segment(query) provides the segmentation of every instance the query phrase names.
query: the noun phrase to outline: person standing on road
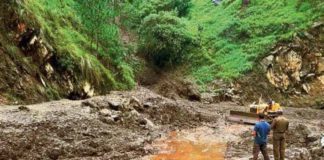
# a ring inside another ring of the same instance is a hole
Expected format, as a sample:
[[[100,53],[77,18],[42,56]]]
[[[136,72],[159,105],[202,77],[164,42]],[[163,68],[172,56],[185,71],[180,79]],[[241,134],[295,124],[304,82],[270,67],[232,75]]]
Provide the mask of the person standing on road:
[[[260,150],[264,158],[264,160],[270,160],[269,157],[267,150],[268,136],[270,132],[270,124],[267,124],[269,123],[265,121],[265,116],[263,113],[259,113],[261,114],[258,114],[259,118],[259,122],[256,123],[254,129],[253,134],[254,138],[253,153],[253,160],[257,160],[258,158],[258,157]]]
[[[288,119],[282,116],[283,112],[281,111],[279,111],[277,112],[278,116],[273,121],[271,125],[271,129],[273,130],[273,145],[274,159],[277,160],[284,160],[285,156],[285,152],[286,142],[285,132],[287,131],[289,126],[289,122]]]

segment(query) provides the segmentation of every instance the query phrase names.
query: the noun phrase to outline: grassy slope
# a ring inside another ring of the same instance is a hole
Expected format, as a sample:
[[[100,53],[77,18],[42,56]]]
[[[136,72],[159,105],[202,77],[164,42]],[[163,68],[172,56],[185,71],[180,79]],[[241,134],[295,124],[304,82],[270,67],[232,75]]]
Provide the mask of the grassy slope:
[[[202,52],[203,57],[195,57],[200,59],[193,69],[193,76],[197,79],[198,83],[203,84],[217,78],[221,78],[229,80],[238,77],[251,69],[258,58],[260,58],[268,53],[269,51],[278,41],[292,38],[295,33],[307,28],[317,19],[323,14],[324,7],[324,3],[319,1],[310,1],[302,2],[298,0],[285,0],[281,1],[275,0],[251,0],[251,4],[246,8],[241,8],[241,0],[224,0],[220,6],[214,6],[210,1],[202,0],[192,0],[193,4],[191,11],[189,28],[193,33],[200,34],[204,48]],[[204,29],[200,32],[198,30],[198,25]]]
[[[42,0],[30,0],[24,3],[24,7],[29,15],[36,19],[38,24],[42,29],[50,42],[57,50],[57,52],[63,59],[62,63],[69,69],[73,71],[77,71],[81,73],[80,80],[88,80],[94,85],[104,90],[117,89],[123,89],[131,87],[134,85],[132,70],[124,62],[119,64],[116,67],[118,71],[112,72],[112,70],[103,65],[92,53],[95,47],[96,46],[90,44],[90,38],[83,34],[80,30],[81,25],[80,20],[73,6],[76,5],[74,0],[63,0],[65,1],[50,0],[46,1]],[[120,71],[120,73],[116,73]]]

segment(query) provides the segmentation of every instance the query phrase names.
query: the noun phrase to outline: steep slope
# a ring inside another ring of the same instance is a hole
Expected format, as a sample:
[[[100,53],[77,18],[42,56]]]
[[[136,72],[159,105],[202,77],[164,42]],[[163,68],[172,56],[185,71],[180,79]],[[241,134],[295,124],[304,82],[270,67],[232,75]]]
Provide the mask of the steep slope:
[[[0,8],[1,8],[0,19],[1,23],[0,30],[0,53],[2,56],[0,63],[3,71],[0,76],[1,80],[1,96],[2,102],[14,102],[33,103],[43,101],[68,97],[76,99],[86,97],[93,94],[100,94],[107,93],[113,89],[128,89],[134,86],[134,76],[132,70],[126,61],[124,46],[119,42],[120,38],[117,26],[107,26],[113,34],[107,34],[106,40],[111,40],[110,45],[102,42],[97,41],[94,43],[85,30],[85,22],[77,11],[78,2],[73,0],[65,1],[1,1]]]
[[[258,60],[268,54],[270,51],[279,41],[292,39],[293,35],[308,28],[323,15],[324,3],[320,1],[314,1],[310,0],[306,1],[292,0],[279,1],[273,0],[261,0],[255,1],[251,0],[248,5],[243,5],[241,0],[224,0],[218,5],[214,5],[211,1],[192,0],[192,6],[189,17],[190,21],[189,27],[191,31],[195,33],[200,37],[203,48],[202,52],[195,54],[197,55],[193,62],[201,61],[192,69],[194,76],[201,85],[211,81],[216,78],[231,80],[242,76],[253,68]]]
[[[247,104],[254,102],[261,98],[265,100],[271,98],[280,102],[282,105],[294,107],[306,107],[323,108],[323,58],[324,52],[323,31],[324,3],[321,1],[301,1],[297,0],[275,1],[270,0],[252,1],[247,5],[242,4],[242,0],[224,0],[219,5],[215,5],[211,2],[197,0],[193,0],[189,17],[190,21],[188,28],[199,36],[203,50],[192,57],[192,74],[196,81],[203,86],[207,85],[207,91],[214,93],[219,91],[222,87],[217,79],[221,79],[231,83],[229,88],[233,88],[240,97],[240,102]]]
[[[273,98],[288,106],[299,107],[312,107],[320,109],[324,109],[324,97],[323,93],[324,85],[324,60],[324,22],[316,22],[309,30],[296,34],[293,40],[283,41],[277,44],[271,51],[269,55],[260,60],[255,70],[237,81],[240,83],[240,90],[242,90],[242,98],[246,101],[254,101],[261,96],[265,98]]]

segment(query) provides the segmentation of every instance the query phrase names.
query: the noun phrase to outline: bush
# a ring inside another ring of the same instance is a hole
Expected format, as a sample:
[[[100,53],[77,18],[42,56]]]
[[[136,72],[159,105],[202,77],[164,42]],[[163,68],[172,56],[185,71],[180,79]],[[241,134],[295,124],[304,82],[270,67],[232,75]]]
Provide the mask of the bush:
[[[191,2],[191,0],[148,0],[148,1],[140,3],[138,6],[141,17],[143,18],[149,15],[149,14],[163,12],[172,12],[174,11],[178,14],[175,16],[181,17],[186,16],[189,12],[192,5]],[[134,4],[138,4],[139,3],[133,2]]]
[[[153,60],[154,64],[160,67],[167,65],[171,65],[178,64],[183,61],[190,52],[192,48],[197,46],[197,42],[195,37],[193,37],[190,33],[186,31],[185,24],[183,23],[183,19],[177,17],[173,14],[169,12],[162,12],[158,14],[152,14],[148,16],[144,19],[140,29],[140,32],[142,36],[142,50],[147,57]]]

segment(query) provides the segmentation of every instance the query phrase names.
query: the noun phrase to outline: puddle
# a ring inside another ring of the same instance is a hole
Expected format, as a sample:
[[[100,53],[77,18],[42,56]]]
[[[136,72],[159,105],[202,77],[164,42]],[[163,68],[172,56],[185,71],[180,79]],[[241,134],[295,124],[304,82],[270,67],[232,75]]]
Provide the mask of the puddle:
[[[222,142],[218,137],[213,130],[204,128],[194,130],[190,131],[172,132],[166,137],[160,139],[153,143],[153,147],[158,149],[158,154],[151,156],[150,160],[224,160],[226,148],[226,142]]]

